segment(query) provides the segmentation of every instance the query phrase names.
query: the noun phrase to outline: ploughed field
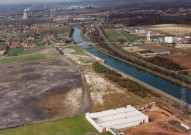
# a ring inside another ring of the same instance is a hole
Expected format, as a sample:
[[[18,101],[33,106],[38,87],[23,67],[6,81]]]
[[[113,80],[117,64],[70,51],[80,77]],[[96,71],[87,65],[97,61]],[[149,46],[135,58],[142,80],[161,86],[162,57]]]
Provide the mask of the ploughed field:
[[[82,102],[82,93],[83,89],[81,85],[82,83],[81,74],[78,67],[74,65],[69,61],[63,58],[62,59],[58,58],[58,59],[47,60],[24,62],[20,63],[8,64],[0,64],[0,128],[3,128],[35,122],[57,118],[63,117],[74,114],[80,110]]]
[[[191,27],[190,25],[176,24],[161,24],[159,25],[154,25],[144,26],[145,28],[150,29],[156,31],[158,31],[170,34],[177,35],[182,35],[187,34],[191,32]]]

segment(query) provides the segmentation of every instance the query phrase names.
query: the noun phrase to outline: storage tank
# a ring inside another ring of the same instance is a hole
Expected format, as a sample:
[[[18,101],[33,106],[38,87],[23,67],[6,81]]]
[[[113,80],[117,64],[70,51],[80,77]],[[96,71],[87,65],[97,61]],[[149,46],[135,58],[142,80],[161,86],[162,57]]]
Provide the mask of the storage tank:
[[[170,43],[168,44],[173,43],[173,37],[165,37],[165,39],[164,39],[166,43]]]

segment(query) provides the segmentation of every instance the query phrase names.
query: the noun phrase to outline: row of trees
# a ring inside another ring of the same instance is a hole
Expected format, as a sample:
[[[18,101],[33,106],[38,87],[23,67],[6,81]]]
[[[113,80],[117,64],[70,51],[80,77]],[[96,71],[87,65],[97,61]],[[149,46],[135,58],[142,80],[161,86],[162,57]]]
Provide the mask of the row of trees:
[[[150,63],[152,63],[159,66],[164,67],[164,68],[176,71],[182,70],[183,69],[180,64],[177,63],[170,59],[165,58],[161,57],[154,57],[150,58],[145,58],[144,60]]]
[[[113,70],[109,69],[109,68],[104,66],[97,62],[93,64],[93,67],[96,72],[102,73],[106,76],[105,77],[112,81],[116,83],[120,86],[127,89],[128,91],[137,95],[140,97],[144,98],[150,95],[150,94],[156,97],[160,97],[161,96],[157,94],[148,89],[143,86],[139,85],[138,83],[131,80],[127,78],[122,77],[122,75]]]

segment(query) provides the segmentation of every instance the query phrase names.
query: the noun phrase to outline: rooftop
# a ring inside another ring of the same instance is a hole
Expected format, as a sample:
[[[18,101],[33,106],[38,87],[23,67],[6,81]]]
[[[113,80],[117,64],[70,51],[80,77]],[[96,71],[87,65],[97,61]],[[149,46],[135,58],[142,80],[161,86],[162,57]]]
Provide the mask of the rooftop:
[[[119,129],[124,128],[131,126],[137,125],[139,124],[144,120],[148,122],[148,117],[133,107],[129,105],[127,107],[121,108],[110,110],[100,112],[92,113],[91,114],[87,113],[89,116],[99,127],[104,128],[104,127],[111,128]]]

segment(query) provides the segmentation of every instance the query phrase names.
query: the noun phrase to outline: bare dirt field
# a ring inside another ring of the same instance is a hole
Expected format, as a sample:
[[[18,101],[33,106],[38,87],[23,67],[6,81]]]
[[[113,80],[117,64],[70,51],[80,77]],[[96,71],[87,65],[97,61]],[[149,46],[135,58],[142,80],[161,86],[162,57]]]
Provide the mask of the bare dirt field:
[[[186,34],[191,33],[191,27],[190,25],[174,24],[163,24],[159,25],[155,25],[145,26],[145,28],[150,29],[156,31],[162,32],[175,35],[182,35]]]
[[[162,128],[161,129],[161,125],[158,123],[148,124],[136,127],[130,130],[128,130],[124,132],[125,134],[126,135],[190,135],[190,133],[188,132],[182,132],[169,128],[168,127],[166,123],[163,123],[161,122],[162,125],[167,126],[168,129]]]
[[[83,92],[82,84],[81,73],[77,67],[67,60],[63,58],[58,58],[60,59],[46,60],[9,64],[0,64],[0,104],[0,128],[18,125],[25,124],[38,121],[67,116],[76,113],[80,109],[82,102],[82,90]]]
[[[86,68],[84,71],[85,76],[88,86],[91,99],[92,107],[92,111],[99,111],[116,108],[120,107],[124,107],[130,104],[131,105],[136,105],[144,102],[139,98],[138,97],[127,92],[127,90],[125,90],[121,89],[111,82],[104,78],[101,74],[95,73],[95,71],[90,67],[91,68]]]
[[[171,59],[172,59],[176,62],[180,64],[181,66],[186,68],[187,69],[191,69],[191,48],[185,49],[177,48],[167,47],[160,45],[143,45],[139,46],[129,47],[124,47],[125,50],[129,52],[135,52],[139,51],[148,50],[160,49],[169,50],[172,54],[183,53],[183,55],[177,56],[165,57]]]
[[[131,128],[125,130],[121,130],[127,135],[139,135],[137,134],[144,135],[183,135],[189,135],[189,131],[180,125],[180,123],[184,123],[181,120],[176,117],[176,115],[177,111],[169,107],[165,106],[161,104],[156,103],[152,103],[152,107],[151,108],[147,108],[141,111],[143,113],[149,117],[149,123],[142,125],[135,126]],[[187,126],[191,124],[186,123],[187,125]],[[190,121],[189,119],[186,120]],[[142,106],[144,106],[143,104]]]

